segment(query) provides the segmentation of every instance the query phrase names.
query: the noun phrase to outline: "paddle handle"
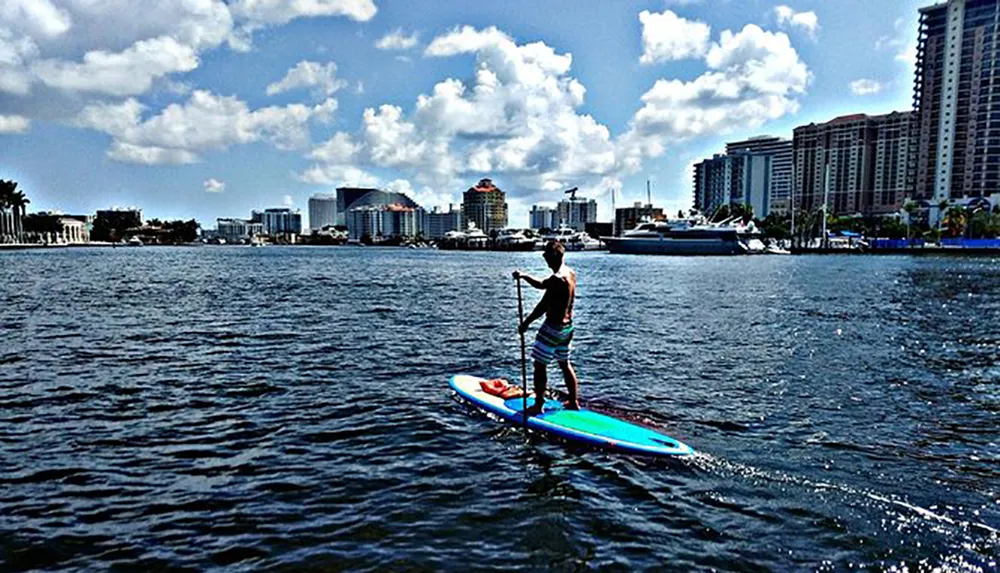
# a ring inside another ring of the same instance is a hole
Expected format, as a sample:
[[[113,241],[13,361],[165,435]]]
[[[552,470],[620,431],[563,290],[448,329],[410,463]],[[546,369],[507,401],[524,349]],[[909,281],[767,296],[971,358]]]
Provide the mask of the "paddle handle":
[[[523,311],[523,305],[521,283],[520,277],[516,277],[516,281],[518,305],[518,330],[520,337],[522,383],[523,390],[522,395],[523,406],[522,411],[522,418],[524,423],[525,433],[527,433],[527,418],[526,414],[527,406],[527,378],[526,355],[526,346],[525,335],[521,328],[524,320]]]

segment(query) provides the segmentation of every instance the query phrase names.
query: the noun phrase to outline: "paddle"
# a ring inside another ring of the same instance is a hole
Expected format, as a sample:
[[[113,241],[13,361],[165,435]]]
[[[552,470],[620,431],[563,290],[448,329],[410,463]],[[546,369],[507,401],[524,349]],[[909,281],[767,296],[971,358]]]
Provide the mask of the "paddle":
[[[526,413],[527,409],[527,380],[526,357],[526,349],[525,334],[521,327],[524,320],[521,284],[520,275],[515,278],[517,288],[518,306],[518,317],[519,315],[518,329],[520,337],[521,357],[522,383],[523,390],[522,395],[523,405],[522,416],[526,437],[527,435],[527,417]]]

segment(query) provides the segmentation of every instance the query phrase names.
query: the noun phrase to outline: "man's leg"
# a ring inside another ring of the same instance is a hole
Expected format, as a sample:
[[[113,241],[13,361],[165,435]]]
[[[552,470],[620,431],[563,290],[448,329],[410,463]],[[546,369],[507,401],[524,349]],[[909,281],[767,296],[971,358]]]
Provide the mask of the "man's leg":
[[[535,402],[527,411],[528,416],[540,414],[543,408],[545,400],[545,394],[547,386],[547,365],[537,360],[534,363],[534,388]]]
[[[569,395],[569,399],[565,404],[566,409],[576,410],[580,409],[578,394],[578,380],[571,363],[568,361],[560,361],[559,365],[562,371]]]

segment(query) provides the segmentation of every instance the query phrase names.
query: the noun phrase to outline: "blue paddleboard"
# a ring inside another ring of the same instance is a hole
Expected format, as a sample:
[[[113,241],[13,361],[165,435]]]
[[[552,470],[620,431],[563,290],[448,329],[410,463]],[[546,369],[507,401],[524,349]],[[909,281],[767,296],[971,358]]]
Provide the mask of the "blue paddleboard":
[[[611,448],[625,452],[661,456],[681,456],[693,454],[693,450],[685,444],[673,438],[644,427],[586,409],[568,411],[559,401],[547,400],[541,415],[528,417],[528,427],[537,431],[554,434],[564,438],[592,445]],[[465,375],[454,375],[450,381],[450,385],[460,397],[482,409],[515,423],[523,423],[523,398],[505,399],[485,393],[479,385],[483,378]],[[529,407],[535,402],[530,393],[527,402]]]

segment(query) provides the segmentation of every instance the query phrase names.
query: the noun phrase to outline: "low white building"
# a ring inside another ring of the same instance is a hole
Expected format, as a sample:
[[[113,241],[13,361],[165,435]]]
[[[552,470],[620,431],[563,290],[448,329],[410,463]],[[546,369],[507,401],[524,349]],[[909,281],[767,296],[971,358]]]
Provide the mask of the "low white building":
[[[262,223],[243,219],[225,218],[219,218],[217,221],[217,238],[223,239],[228,242],[237,242],[246,240],[258,235],[262,235],[264,231]]]
[[[57,240],[62,243],[71,244],[81,244],[89,242],[86,223],[80,220],[73,218],[61,217],[57,220],[61,231]]]

